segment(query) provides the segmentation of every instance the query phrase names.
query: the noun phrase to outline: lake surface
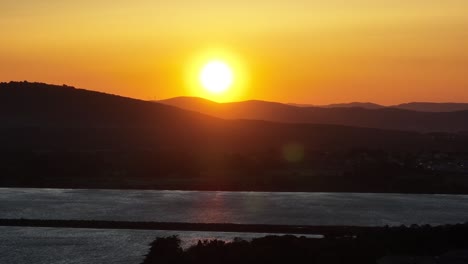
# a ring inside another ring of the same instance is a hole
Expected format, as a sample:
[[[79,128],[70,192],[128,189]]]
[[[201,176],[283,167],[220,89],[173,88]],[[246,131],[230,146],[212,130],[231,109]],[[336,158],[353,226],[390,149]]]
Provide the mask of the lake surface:
[[[239,192],[183,191],[119,190],[51,189],[0,188],[0,218],[11,218],[85,220],[141,221],[219,223],[262,224],[319,225],[348,225],[371,226],[411,224],[437,224],[460,223],[468,221],[468,195],[378,194],[337,193]]]

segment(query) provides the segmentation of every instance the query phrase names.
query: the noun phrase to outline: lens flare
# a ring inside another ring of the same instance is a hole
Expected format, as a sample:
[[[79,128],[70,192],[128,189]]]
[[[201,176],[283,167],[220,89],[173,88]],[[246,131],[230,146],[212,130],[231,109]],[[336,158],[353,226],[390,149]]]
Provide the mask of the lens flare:
[[[289,143],[284,146],[282,151],[283,157],[286,161],[293,163],[302,161],[304,157],[304,146],[300,144],[296,143]]]

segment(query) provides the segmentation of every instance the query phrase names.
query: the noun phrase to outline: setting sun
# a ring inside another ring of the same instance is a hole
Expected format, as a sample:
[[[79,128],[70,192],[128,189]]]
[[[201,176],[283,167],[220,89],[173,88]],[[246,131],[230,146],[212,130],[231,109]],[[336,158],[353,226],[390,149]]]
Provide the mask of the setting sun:
[[[194,55],[188,58],[184,68],[185,74],[185,79],[186,94],[190,96],[200,97],[218,102],[227,102],[231,101],[242,100],[246,95],[250,85],[249,80],[249,74],[250,69],[247,64],[244,56],[227,47],[213,47],[194,53]]]
[[[205,65],[201,71],[200,76],[200,81],[204,88],[210,92],[215,93],[220,93],[224,92],[229,89],[233,82],[233,73],[231,69],[227,64],[222,61],[211,61]]]

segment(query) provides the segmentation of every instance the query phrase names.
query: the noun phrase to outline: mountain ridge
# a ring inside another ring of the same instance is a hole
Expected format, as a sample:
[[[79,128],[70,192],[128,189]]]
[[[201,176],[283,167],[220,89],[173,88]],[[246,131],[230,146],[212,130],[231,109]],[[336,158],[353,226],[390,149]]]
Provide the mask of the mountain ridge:
[[[412,131],[401,131],[328,124],[294,123],[239,119],[233,120],[219,118],[162,104],[63,86],[21,82],[17,83],[0,83],[0,168],[4,177],[0,177],[0,187],[81,188],[129,188],[191,190],[267,191],[332,191],[373,192],[431,192],[464,193],[468,190],[466,178],[450,171],[434,172],[417,166],[430,164],[434,152],[461,158],[468,146],[468,133],[423,133]],[[265,109],[258,114],[280,115],[283,109],[291,109],[288,105],[274,104],[280,111]],[[253,111],[258,105],[271,106],[269,102],[251,101],[243,111]],[[387,112],[403,112],[406,116],[410,111],[386,108]],[[341,115],[350,109],[324,109],[328,111],[337,111]],[[361,118],[361,113],[372,111],[359,108],[357,118]],[[451,164],[448,169],[462,169]],[[201,99],[200,104],[208,103]]]
[[[315,107],[311,106],[305,107],[300,107],[282,103],[253,100],[239,102],[219,103],[202,98],[184,97],[175,98],[158,101],[160,103],[171,105],[184,109],[198,112],[226,119],[244,119],[263,120],[286,123],[303,123],[328,124],[396,130],[427,132],[456,132],[468,130],[468,110],[449,112],[424,112],[392,107],[386,107],[373,109],[369,109],[361,107]]]
[[[64,148],[113,148],[136,147],[143,148],[157,146],[161,148],[177,148],[186,149],[203,147],[217,149],[238,149],[276,147],[286,144],[291,141],[303,142],[304,145],[318,146],[319,142],[311,139],[319,137],[323,140],[319,144],[334,145],[345,138],[346,145],[354,145],[387,144],[392,141],[415,137],[419,140],[427,140],[417,134],[413,133],[354,127],[344,125],[314,124],[293,124],[254,120],[228,120],[167,105],[65,86],[51,85],[40,83],[13,82],[9,83],[0,83],[0,129],[3,136],[0,140],[0,144],[12,149],[21,148],[35,149]],[[352,139],[361,134],[368,134],[368,138]],[[258,102],[250,102],[254,108]],[[391,139],[382,140],[387,137],[394,137]]]
[[[336,103],[323,105],[292,103],[285,103],[272,101],[253,99],[243,101],[223,102],[218,102],[204,98],[188,96],[180,96],[155,101],[153,102],[171,103],[175,101],[187,100],[197,100],[219,104],[227,104],[251,102],[255,102],[272,103],[292,106],[304,108],[310,107],[325,108],[359,108],[372,109],[393,108],[405,110],[424,112],[447,112],[468,111],[468,103],[452,102],[419,102],[417,101],[387,106],[370,102],[360,102],[340,103]]]

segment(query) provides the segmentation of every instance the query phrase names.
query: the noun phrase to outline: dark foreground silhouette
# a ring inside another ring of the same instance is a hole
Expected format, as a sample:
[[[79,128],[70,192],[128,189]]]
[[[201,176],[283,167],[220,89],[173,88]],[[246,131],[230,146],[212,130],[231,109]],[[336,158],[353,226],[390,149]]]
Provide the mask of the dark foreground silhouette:
[[[158,238],[151,244],[151,248],[143,264],[186,263],[198,263],[202,264],[221,263],[231,264],[246,263],[264,264],[283,263],[360,264],[391,263],[468,263],[468,224],[462,225],[432,227],[426,226],[399,227],[374,229],[351,236],[337,237],[327,237],[320,239],[290,236],[269,236],[248,241],[237,239],[231,242],[226,242],[217,240],[201,241],[185,250],[181,248],[179,239],[175,237]]]

